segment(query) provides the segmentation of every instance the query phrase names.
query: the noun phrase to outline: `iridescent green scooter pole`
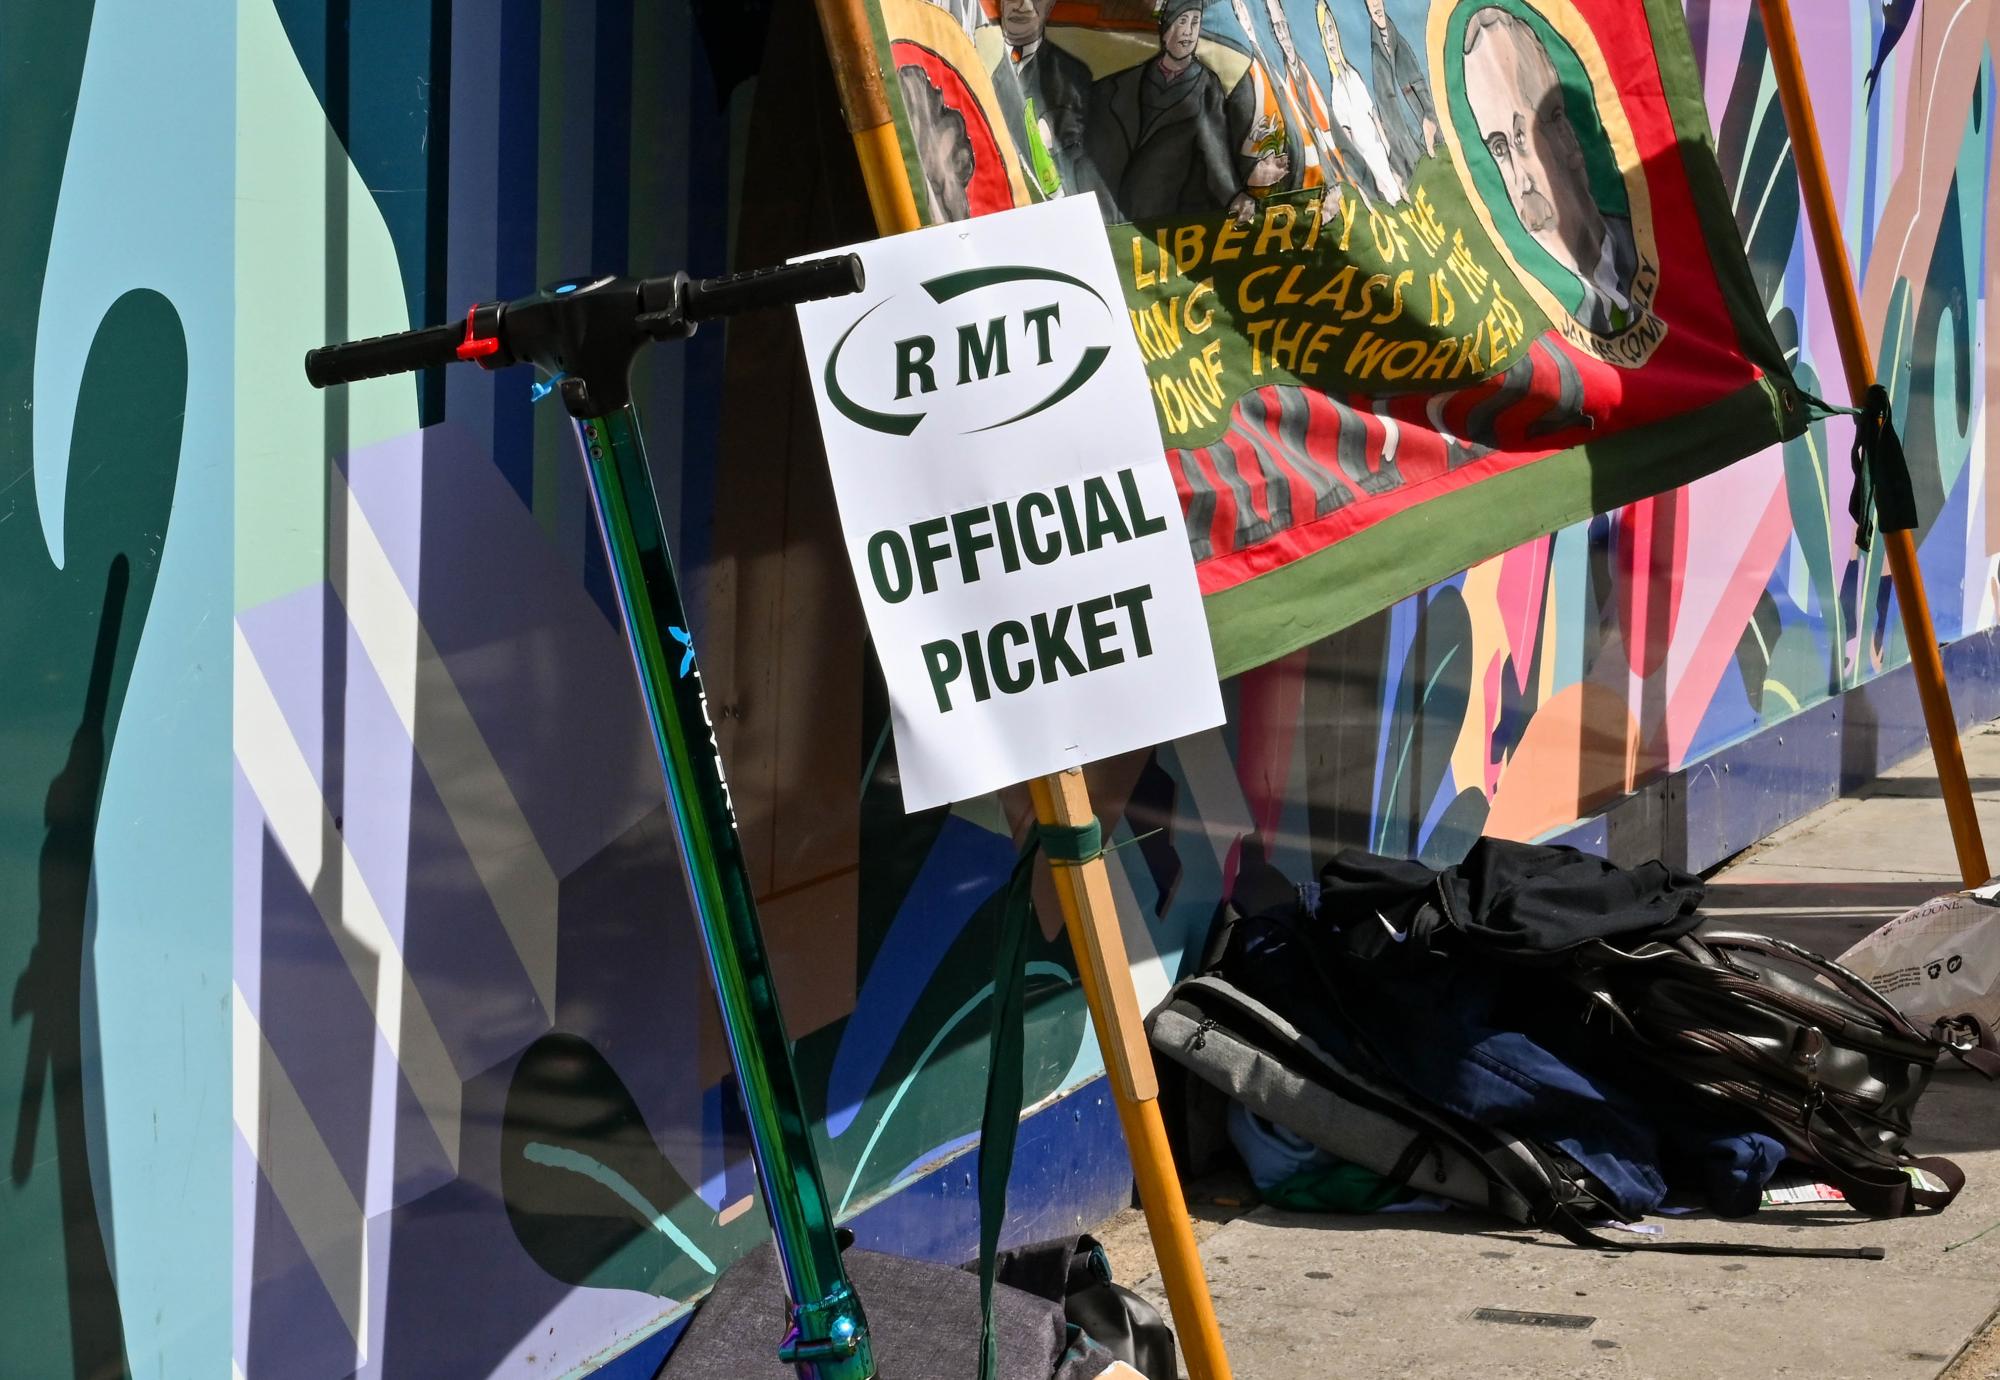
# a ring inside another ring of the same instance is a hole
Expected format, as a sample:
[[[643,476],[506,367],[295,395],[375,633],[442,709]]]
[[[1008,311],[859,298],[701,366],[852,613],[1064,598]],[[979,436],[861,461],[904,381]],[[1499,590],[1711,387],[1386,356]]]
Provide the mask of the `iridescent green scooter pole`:
[[[791,1327],[778,1352],[806,1380],[873,1380],[875,1371],[865,1316],[847,1279],[756,912],[707,703],[627,383],[632,358],[648,340],[683,337],[702,319],[855,291],[861,286],[859,261],[844,257],[695,284],[680,276],[642,281],[614,278],[566,283],[516,302],[475,306],[461,328],[442,327],[310,352],[307,375],[318,386],[461,360],[476,360],[489,369],[531,360],[551,375],[577,427],[597,520],[661,767],[676,838],[749,1120],[753,1153],[792,1306]]]
[[[846,1280],[754,906],[704,690],[659,518],[633,408],[629,404],[604,416],[577,420],[597,516],[663,768],[672,818],[751,1126],[753,1151],[791,1295],[796,1304],[793,1333],[780,1349],[781,1358],[798,1364],[801,1375],[830,1380],[862,1380],[875,1374],[860,1306]]]

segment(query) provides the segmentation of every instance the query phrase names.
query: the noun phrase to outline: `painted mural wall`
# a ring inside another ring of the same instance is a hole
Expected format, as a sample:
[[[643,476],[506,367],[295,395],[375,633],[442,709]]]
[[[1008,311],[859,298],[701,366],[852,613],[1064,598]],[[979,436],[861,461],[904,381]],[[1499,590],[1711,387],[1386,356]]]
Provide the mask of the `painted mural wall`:
[[[0,114],[14,195],[0,232],[0,966],[0,1101],[12,1154],[0,1195],[0,1315],[25,1376],[576,1375],[667,1319],[765,1233],[723,1054],[563,421],[517,374],[381,381],[317,395],[298,369],[306,347],[444,318],[471,301],[598,269],[718,271],[865,234],[865,213],[807,6],[603,0],[211,0],[199,5],[0,6]],[[1227,687],[1231,725],[1094,771],[1126,933],[1149,1001],[1189,961],[1248,836],[1298,878],[1341,845],[1450,858],[1480,831],[1537,836],[1903,660],[1880,552],[1854,549],[1844,425],[1829,425],[1691,487],[1529,544]],[[833,1195],[899,1245],[895,1191],[969,1144],[978,1118],[995,903],[1027,804],[1009,795],[903,817],[883,699],[860,636],[785,322],[771,320],[653,352],[639,393],[695,613]],[[1813,0],[1799,25],[1877,351],[1917,477],[1923,563],[1944,637],[1993,627],[2000,538],[1986,500],[1993,67],[2000,3],[1927,0],[1863,98],[1882,33],[1874,0]],[[1724,167],[1778,337],[1831,397],[1840,373],[1751,0],[1689,0]],[[1030,1098],[1082,1088],[1101,1070],[1052,905],[1031,963]]]

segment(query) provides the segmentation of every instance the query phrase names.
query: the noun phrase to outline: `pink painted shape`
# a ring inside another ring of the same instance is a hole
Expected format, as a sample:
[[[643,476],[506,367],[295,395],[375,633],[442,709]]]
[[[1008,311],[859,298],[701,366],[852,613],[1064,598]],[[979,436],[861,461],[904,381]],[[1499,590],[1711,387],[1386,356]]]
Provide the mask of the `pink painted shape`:
[[[1293,757],[1293,743],[1300,721],[1307,650],[1303,649],[1245,673],[1239,681],[1237,774],[1257,835],[1269,849],[1282,817]]]
[[[1713,496],[1694,494],[1716,508],[1697,520],[1706,539],[1710,522],[1717,527],[1714,541],[1704,540],[1704,547],[1721,557],[1710,569],[1725,572],[1723,580],[1703,583],[1714,598],[1705,618],[1695,619],[1689,609],[1683,619],[1683,632],[1670,647],[1667,719],[1668,765],[1679,766],[1737,646],[1737,642],[1792,535],[1782,476],[1773,456],[1770,465],[1741,465],[1725,473],[1747,481],[1756,470],[1776,471],[1761,504],[1734,484],[1728,492],[1715,485]],[[1723,528],[1735,533],[1735,540],[1723,539]]]
[[[1548,570],[1552,535],[1538,538],[1503,555],[1496,596],[1513,663],[1517,691],[1526,689],[1540,618]]]

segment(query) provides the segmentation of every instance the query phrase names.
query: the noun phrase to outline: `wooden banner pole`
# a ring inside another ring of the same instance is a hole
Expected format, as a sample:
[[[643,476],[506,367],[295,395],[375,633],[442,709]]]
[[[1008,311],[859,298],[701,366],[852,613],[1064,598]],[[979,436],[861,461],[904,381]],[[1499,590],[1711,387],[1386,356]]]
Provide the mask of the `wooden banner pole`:
[[[1852,402],[1858,407],[1877,378],[1798,48],[1797,37],[1787,0],[1758,0],[1775,80],[1791,139],[1803,197]],[[1904,624],[1914,673],[1963,883],[1968,887],[1985,884],[1990,873],[1912,532],[1900,530],[1880,532]]]
[[[1158,1087],[1105,863],[1101,858],[1053,869],[1056,890],[1123,1131],[1189,1380],[1232,1380],[1230,1370],[1157,1099]],[[863,0],[815,0],[848,126],[853,139],[879,234],[889,235],[922,228],[875,55],[875,39]],[[1081,770],[1070,770],[1029,783],[1038,823],[1073,827],[1092,821],[1093,813]]]

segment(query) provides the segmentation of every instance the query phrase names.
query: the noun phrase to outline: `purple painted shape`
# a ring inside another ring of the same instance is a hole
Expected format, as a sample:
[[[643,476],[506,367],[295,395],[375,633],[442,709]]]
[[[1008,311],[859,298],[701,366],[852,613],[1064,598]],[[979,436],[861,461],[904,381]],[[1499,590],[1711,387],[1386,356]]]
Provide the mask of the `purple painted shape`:
[[[439,1141],[428,1114],[398,1064],[394,1088],[395,1137],[391,1149],[391,1186],[386,1200],[378,1193],[371,1201],[378,1208],[412,1202],[452,1181],[458,1174]],[[390,1057],[387,1045],[378,1032],[377,1057],[385,1060]],[[467,1134],[461,1112],[461,1139]]]
[[[233,797],[232,824],[234,866],[232,870],[232,912],[233,979],[253,1015],[261,1010],[261,944],[262,880],[260,863],[265,821],[264,813],[239,764],[232,764]]]
[[[884,960],[873,963],[855,999],[856,1019],[848,1021],[829,1075],[827,1133],[837,1139],[853,1122],[932,975],[973,914],[1004,881],[1015,858],[1011,842],[954,815],[947,819],[878,950]]]
[[[324,638],[326,586],[320,583],[237,614],[237,622],[322,793],[328,789],[325,758],[330,749],[336,756],[343,750],[338,740],[327,742]]]
[[[232,1357],[248,1376],[249,1327],[255,1271],[255,1229],[257,1200],[262,1185],[255,1154],[239,1128],[232,1135],[231,1223],[232,1323]]]
[[[393,1067],[393,1054],[360,984],[373,982],[373,973],[355,976],[329,934],[319,908],[274,840],[264,833],[258,841],[263,884],[257,945],[264,978],[259,1027],[356,1200],[402,1201],[421,1195],[454,1176],[453,1168],[407,1078],[397,1066],[393,1084],[395,1131],[392,1143],[375,1125],[377,1070]],[[368,1191],[369,1176],[389,1171],[388,1193]]]
[[[404,944],[407,925],[406,879],[427,871],[432,862],[413,846],[412,794],[421,771],[415,761],[412,745],[388,693],[350,624],[346,629],[344,704],[341,767],[346,807],[340,826],[343,839],[389,930],[399,944]]]
[[[699,1083],[702,1015],[713,1007],[706,965],[661,805],[564,880],[561,887],[556,1028],[586,1038],[614,1068],[671,1165],[686,1184],[702,1182],[705,1151],[704,1117],[692,1114],[707,1092]]]
[[[258,1023],[281,1068],[294,1087],[356,1201],[365,1199],[374,1064],[377,1053],[377,1026],[365,996],[333,941],[313,899],[268,830],[258,842],[263,878],[260,914],[264,999]]]
[[[419,769],[410,784],[408,838],[412,865],[408,871],[402,944],[405,961],[462,1076],[468,1076],[518,1052],[551,1025],[552,1013],[545,1011],[429,777]],[[556,926],[558,917],[549,914],[541,923]]]
[[[346,629],[343,731],[334,739],[348,802],[341,831],[361,877],[394,937],[461,1075],[482,1069],[526,1046],[550,1022],[426,769],[417,761],[389,694],[351,629]],[[244,620],[246,637],[300,746],[320,740],[300,732],[322,718],[324,664],[315,655],[324,603],[315,590],[269,604]]]
[[[247,1380],[270,1380],[274,1377],[336,1377],[354,1372],[358,1349],[326,1287],[263,1173],[256,1175],[252,1277],[248,1293],[238,1296],[249,1310],[245,1355]],[[358,1259],[353,1278],[335,1285],[359,1290],[361,1284]]]
[[[438,427],[407,434],[349,452],[341,465],[350,490],[403,586],[414,602],[421,592],[418,581],[425,514],[422,502],[423,466],[430,434]]]
[[[1810,21],[1795,25],[1801,59],[1809,88],[1815,88],[1813,105],[1819,114],[1819,132],[1836,200],[1842,208],[1845,229],[1853,238],[1859,218],[1848,213],[1855,209],[1849,202],[1850,158],[1855,126],[1854,112],[1861,99],[1859,79],[1872,59],[1872,38],[1865,32],[1857,39],[1852,30],[1847,5],[1814,5]]]
[[[464,434],[446,425],[426,445],[422,473],[426,522],[419,580],[423,622],[558,877],[588,860],[660,800],[663,786],[622,633],[608,622],[495,467],[471,451]]]
[[[677,1307],[676,1301],[630,1290],[569,1288],[537,1268],[514,1237],[502,1202],[476,1185],[462,1179],[391,1214],[392,1253],[382,1352],[357,1372],[357,1380],[398,1377],[561,1375],[606,1356],[615,1346]]]
[[[391,1282],[382,1316],[382,1346],[357,1375],[365,1380],[386,1377],[561,1375],[599,1358],[677,1306],[672,1299],[615,1289],[572,1289],[544,1272],[518,1243],[501,1196],[500,1135],[506,1091],[514,1069],[510,1062],[467,1084],[464,1111],[465,1136],[458,1178],[373,1220],[374,1230],[390,1239],[387,1274]]]

